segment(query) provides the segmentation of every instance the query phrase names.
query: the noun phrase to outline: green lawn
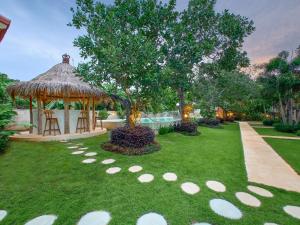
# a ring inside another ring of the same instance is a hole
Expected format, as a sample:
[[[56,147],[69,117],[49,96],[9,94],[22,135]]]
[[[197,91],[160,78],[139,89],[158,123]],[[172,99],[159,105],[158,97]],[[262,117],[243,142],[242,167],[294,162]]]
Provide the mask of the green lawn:
[[[157,138],[162,147],[161,151],[152,154],[141,156],[125,156],[104,151],[100,149],[100,144],[108,139],[108,135],[74,141],[83,143],[91,151],[98,151],[97,162],[93,164],[81,164],[85,156],[71,155],[65,144],[56,142],[46,143],[14,142],[6,152],[0,156],[0,208],[8,211],[8,215],[1,224],[10,225],[23,224],[30,219],[45,214],[55,214],[59,217],[54,225],[74,225],[83,214],[95,210],[105,210],[110,212],[112,217],[111,225],[134,225],[139,217],[148,212],[156,212],[163,215],[170,225],[189,225],[196,221],[217,224],[263,225],[264,222],[272,222],[284,225],[294,225],[299,224],[299,220],[292,218],[283,212],[282,207],[287,204],[300,205],[300,194],[267,187],[274,195],[272,199],[257,196],[262,202],[262,207],[254,208],[241,204],[236,198],[234,193],[240,191],[247,191],[248,184],[245,170],[239,129],[236,124],[226,125],[221,129],[201,128],[202,135],[196,137],[186,136],[176,133],[168,134]],[[243,218],[239,220],[230,220],[217,215],[209,207],[209,199],[220,198],[228,200],[237,206],[243,213]],[[137,181],[138,174],[129,173],[126,169],[135,164],[140,165],[144,168],[143,173],[151,173],[156,177],[152,183],[142,184]],[[200,186],[201,191],[192,197],[181,191],[180,184],[188,181],[194,182]],[[218,180],[225,184],[228,190],[224,193],[216,193],[208,189],[205,185],[206,180]],[[103,165],[99,162],[108,158],[113,158],[117,160],[113,165],[121,167],[123,171],[114,175],[108,175],[104,172],[111,165]],[[178,181],[171,183],[164,181],[161,177],[166,172],[175,172],[178,176]]]
[[[273,128],[259,128],[255,127],[254,129],[261,135],[279,136],[298,137],[297,136],[295,133],[290,133],[282,132],[278,131]]]
[[[289,165],[293,167],[295,171],[300,174],[300,140],[288,140],[269,138],[265,138],[265,139],[279,155],[289,163]]]

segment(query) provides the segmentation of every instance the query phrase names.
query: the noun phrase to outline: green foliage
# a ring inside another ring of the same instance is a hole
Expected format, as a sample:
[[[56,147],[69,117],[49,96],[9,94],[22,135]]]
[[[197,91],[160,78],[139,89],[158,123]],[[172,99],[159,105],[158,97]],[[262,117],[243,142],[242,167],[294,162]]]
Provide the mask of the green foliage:
[[[300,136],[300,131],[299,129],[296,133],[297,136]]]
[[[276,123],[274,124],[273,124],[275,129],[278,131],[282,132],[291,133],[296,133],[297,130],[299,130],[299,125],[293,124],[293,125],[281,123]]]
[[[104,120],[108,118],[109,114],[106,109],[104,110],[102,110],[98,111],[98,118],[99,116],[101,120]]]
[[[272,126],[276,121],[269,119],[265,119],[267,120],[263,120],[263,125],[268,126]]]
[[[170,125],[171,126],[164,126],[160,127],[158,131],[159,135],[164,135],[165,134],[174,132],[174,126]]]
[[[5,126],[9,124],[11,121],[12,117],[16,114],[12,109],[11,104],[1,104],[0,111],[0,152],[4,151],[8,141],[8,137],[14,132],[6,131],[4,130]]]

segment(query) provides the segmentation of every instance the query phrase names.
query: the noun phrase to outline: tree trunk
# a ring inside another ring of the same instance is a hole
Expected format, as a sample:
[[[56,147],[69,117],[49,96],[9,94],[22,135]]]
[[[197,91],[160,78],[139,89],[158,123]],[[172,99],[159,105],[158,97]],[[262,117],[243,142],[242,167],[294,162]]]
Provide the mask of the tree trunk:
[[[287,120],[285,112],[282,101],[280,94],[278,94],[279,102],[280,112],[282,121],[285,125],[287,122]]]
[[[183,88],[179,88],[177,91],[179,102],[179,111],[181,116],[181,120],[183,121],[185,120],[184,113],[185,100],[184,99],[184,93]]]
[[[127,99],[123,99],[121,103],[125,110],[125,124],[128,128],[130,126],[130,122],[131,108],[131,102]]]

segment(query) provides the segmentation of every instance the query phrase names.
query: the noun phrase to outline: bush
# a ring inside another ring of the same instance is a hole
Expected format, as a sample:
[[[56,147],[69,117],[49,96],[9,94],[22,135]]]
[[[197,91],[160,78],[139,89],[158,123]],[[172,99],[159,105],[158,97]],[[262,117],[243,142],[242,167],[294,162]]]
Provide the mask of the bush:
[[[122,127],[114,129],[111,132],[111,143],[122,147],[135,148],[142,148],[155,142],[154,141],[155,135],[151,128],[147,127],[137,126],[133,128],[126,127]]]
[[[291,133],[295,133],[298,129],[299,131],[299,125],[292,125],[280,123],[275,123],[274,125],[273,123],[275,130],[282,132]]]
[[[0,152],[4,151],[9,139],[9,136],[13,134],[13,132],[4,130],[5,128],[10,122],[12,118],[16,113],[13,110],[12,112],[12,108],[10,104],[2,104],[0,110]]]
[[[267,120],[263,120],[263,125],[268,126],[272,126],[275,122],[276,121],[269,119],[265,119]]]
[[[197,122],[199,126],[217,127],[220,126],[220,120],[216,119],[208,118],[199,118]]]
[[[181,122],[183,123],[175,124],[174,127],[174,131],[182,133],[189,135],[193,135],[194,136],[199,134],[198,130],[197,129],[198,125],[196,123],[188,122]]]
[[[158,131],[159,135],[163,135],[169,133],[174,132],[174,127],[173,126],[169,126],[167,127],[160,127]]]
[[[109,114],[107,111],[108,110],[100,110],[98,113],[98,117],[102,120],[104,120],[108,118]]]
[[[296,134],[298,136],[300,136],[300,130],[298,130]]]

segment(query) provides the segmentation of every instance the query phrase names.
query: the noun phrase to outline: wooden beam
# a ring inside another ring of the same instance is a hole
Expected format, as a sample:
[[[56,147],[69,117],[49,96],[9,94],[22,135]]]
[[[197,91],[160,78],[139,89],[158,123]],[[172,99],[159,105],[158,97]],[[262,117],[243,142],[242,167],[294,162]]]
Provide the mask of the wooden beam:
[[[94,131],[96,126],[95,115],[95,100],[93,97],[92,102],[92,118],[93,122],[92,120],[93,129]]]
[[[31,135],[33,132],[33,118],[32,103],[32,96],[30,96],[30,130],[29,131]]]
[[[42,103],[39,97],[37,100],[38,119],[38,134],[42,134],[42,129],[43,131],[42,124],[42,114],[43,116],[42,107]]]
[[[68,99],[64,99],[64,134],[69,134],[70,132],[70,127],[69,112],[69,103]]]
[[[90,126],[91,128],[90,121],[90,98],[87,98],[86,110],[87,112],[87,119],[88,131],[90,132],[91,131]]]

